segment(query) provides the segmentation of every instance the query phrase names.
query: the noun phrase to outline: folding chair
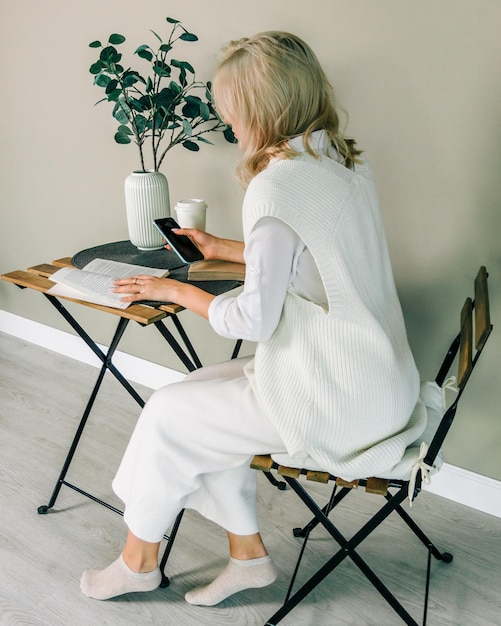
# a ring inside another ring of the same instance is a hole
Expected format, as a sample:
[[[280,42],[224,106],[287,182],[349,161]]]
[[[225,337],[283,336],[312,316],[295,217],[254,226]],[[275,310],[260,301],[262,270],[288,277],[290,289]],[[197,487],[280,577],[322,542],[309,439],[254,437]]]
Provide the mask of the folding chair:
[[[457,385],[457,394],[449,409],[438,412],[432,408],[433,402],[429,402],[428,424],[421,438],[406,450],[402,465],[404,473],[400,476],[389,476],[365,478],[349,483],[318,468],[305,468],[286,455],[255,456],[251,463],[251,468],[270,473],[273,469],[292,489],[313,514],[312,520],[302,529],[295,528],[293,535],[304,539],[284,603],[280,609],[267,621],[266,626],[275,626],[348,556],[391,606],[406,624],[417,626],[417,622],[359,554],[357,548],[392,512],[396,512],[428,549],[424,602],[423,625],[426,625],[430,579],[431,557],[448,563],[452,561],[452,555],[446,552],[440,552],[401,505],[408,495],[413,500],[420,494],[422,482],[429,482],[429,475],[441,465],[441,447],[454,419],[463,392],[491,331],[486,267],[481,266],[475,281],[475,301],[467,298],[460,315],[460,330],[447,352],[434,382],[426,383],[429,391],[434,389],[442,397],[444,387],[450,383],[448,377],[455,360],[458,364]],[[357,486],[364,486],[367,492],[382,495],[384,502],[380,509],[349,539],[342,534],[328,515]],[[340,547],[317,572],[292,595],[292,590],[301,560],[311,531],[320,523]],[[321,507],[304,487],[301,477],[326,483],[334,482],[328,503]],[[473,340],[473,324],[475,328],[475,344]]]

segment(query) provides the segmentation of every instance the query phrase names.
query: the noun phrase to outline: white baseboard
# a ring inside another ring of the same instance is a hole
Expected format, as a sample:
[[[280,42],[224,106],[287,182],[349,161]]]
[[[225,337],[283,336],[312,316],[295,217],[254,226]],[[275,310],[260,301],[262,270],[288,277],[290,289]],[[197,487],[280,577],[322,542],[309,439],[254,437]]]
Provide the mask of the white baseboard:
[[[501,481],[497,480],[445,463],[436,475],[432,476],[430,485],[424,485],[423,489],[432,493],[446,498],[482,512],[501,518]]]
[[[0,331],[14,336],[44,348],[93,366],[100,367],[102,362],[83,341],[77,336],[4,311],[0,310]],[[167,384],[182,380],[186,374],[116,350],[113,360],[114,363],[126,379],[153,389],[157,389]],[[107,347],[98,344],[101,349],[106,351]]]
[[[432,484],[423,487],[429,492],[446,498],[482,512],[501,518],[501,481],[496,480],[444,463],[440,472],[432,478]],[[101,362],[85,344],[78,337],[4,311],[0,310],[0,331],[93,366],[100,366]],[[154,389],[183,379],[185,374],[122,352],[117,351],[113,361],[127,379]]]

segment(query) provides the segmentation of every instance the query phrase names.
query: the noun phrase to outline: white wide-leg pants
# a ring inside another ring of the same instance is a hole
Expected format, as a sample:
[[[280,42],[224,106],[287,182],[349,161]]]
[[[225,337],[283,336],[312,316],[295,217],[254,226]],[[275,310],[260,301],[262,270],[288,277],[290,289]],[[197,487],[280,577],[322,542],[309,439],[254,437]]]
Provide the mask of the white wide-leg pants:
[[[188,375],[183,381],[169,385],[156,391],[144,407],[113,482],[113,488],[125,505],[124,520],[133,534],[144,541],[158,542],[183,508],[194,509],[234,534],[247,535],[258,532],[256,512],[256,472],[248,467],[253,455],[285,451],[285,447],[280,437],[259,406],[243,369],[249,358],[244,358],[203,368]]]

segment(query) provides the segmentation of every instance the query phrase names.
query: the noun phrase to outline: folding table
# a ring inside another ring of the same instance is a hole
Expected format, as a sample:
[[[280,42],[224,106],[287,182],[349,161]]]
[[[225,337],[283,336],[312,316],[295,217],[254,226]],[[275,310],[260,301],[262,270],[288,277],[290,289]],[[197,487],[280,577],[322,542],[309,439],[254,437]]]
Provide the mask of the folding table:
[[[42,293],[101,361],[102,365],[48,503],[38,508],[38,513],[43,514],[48,512],[55,504],[62,486],[64,485],[117,513],[122,514],[120,510],[66,480],[67,474],[105,375],[108,370],[142,408],[146,403],[113,363],[112,359],[130,321],[133,321],[145,327],[154,325],[189,372],[203,366],[177,315],[185,309],[177,304],[152,302],[131,304],[127,309],[113,308],[61,296],[56,296],[48,292],[55,283],[49,279],[53,273],[62,267],[82,267],[94,258],[111,259],[146,266],[169,269],[171,277],[180,280],[187,280],[187,265],[182,265],[175,253],[164,249],[156,251],[138,251],[128,240],[95,247],[78,253],[72,257],[61,258],[50,263],[43,263],[29,268],[25,271],[18,270],[2,275],[1,278],[22,288],[28,288]],[[117,325],[108,348],[104,352],[100,347],[63,304],[62,300],[74,302],[86,307],[104,312],[117,317]],[[205,281],[194,284],[216,295],[232,289],[240,284],[235,281]],[[165,321],[172,321],[180,339],[179,342],[166,325]],[[241,343],[237,340],[232,358],[237,356]]]

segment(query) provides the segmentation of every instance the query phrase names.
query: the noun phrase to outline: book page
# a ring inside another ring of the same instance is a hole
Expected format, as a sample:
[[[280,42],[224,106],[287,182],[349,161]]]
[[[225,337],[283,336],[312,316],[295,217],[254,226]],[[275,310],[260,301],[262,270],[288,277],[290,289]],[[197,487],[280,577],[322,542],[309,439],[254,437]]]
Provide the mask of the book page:
[[[89,295],[61,283],[57,283],[47,291],[48,293],[55,296],[61,296],[78,300],[115,308],[124,309],[128,307],[131,303],[125,303],[110,297],[104,296],[100,296],[95,294]]]
[[[164,277],[169,274],[169,270],[142,266],[110,260],[97,258],[85,265],[81,270],[84,271],[111,276],[115,278],[125,278],[141,274],[160,277]]]
[[[78,293],[83,294],[92,298],[91,302],[96,302],[96,298],[99,298],[99,304],[104,304],[121,308],[126,308],[129,303],[122,303],[121,298],[128,294],[122,293],[118,294],[113,292],[116,277],[70,268],[62,268],[53,274],[49,279],[55,282],[62,284],[76,291],[77,295],[70,295],[78,299]],[[57,289],[51,288],[49,293],[56,293]]]

